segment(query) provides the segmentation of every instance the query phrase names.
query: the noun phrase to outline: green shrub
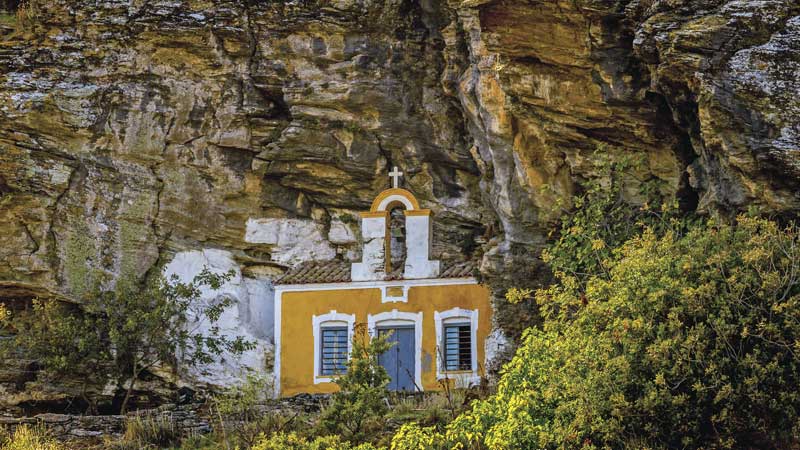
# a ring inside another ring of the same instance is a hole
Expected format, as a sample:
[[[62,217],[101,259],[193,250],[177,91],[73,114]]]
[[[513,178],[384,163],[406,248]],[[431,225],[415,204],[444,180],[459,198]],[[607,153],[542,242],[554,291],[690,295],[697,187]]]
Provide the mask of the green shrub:
[[[347,371],[335,380],[340,390],[333,394],[330,403],[322,412],[320,419],[320,426],[324,433],[341,436],[345,439],[354,442],[363,442],[383,431],[386,414],[388,410],[387,401],[389,377],[377,358],[392,346],[387,341],[387,336],[370,337],[363,325],[358,325],[353,337],[351,356],[348,362]]]
[[[101,316],[89,314],[82,314],[78,305],[57,301],[45,301],[36,299],[32,302],[29,309],[15,313],[7,310],[4,315],[0,310],[0,330],[5,328],[14,338],[0,340],[0,358],[5,354],[13,354],[21,349],[24,355],[36,359],[44,368],[40,373],[41,377],[57,379],[66,375],[84,381],[83,391],[87,385],[102,385],[105,381],[114,378],[113,355],[107,342]],[[90,398],[84,394],[83,398],[90,407],[91,412],[95,412],[95,408]]]
[[[598,152],[594,156],[596,170],[604,176],[589,180],[582,184],[582,192],[572,199],[574,210],[565,213],[559,227],[551,233],[552,240],[541,256],[554,273],[566,275],[582,287],[593,277],[607,275],[609,262],[614,259],[614,252],[630,239],[641,234],[647,228],[659,233],[691,221],[693,216],[681,217],[677,201],[665,201],[659,193],[658,182],[652,180],[631,186],[630,178],[644,162],[630,158],[614,161]],[[522,301],[530,297],[532,290],[511,288],[506,294],[507,300],[513,303]],[[640,202],[635,204],[625,200],[634,191]]]
[[[223,392],[213,397],[211,401],[212,410],[218,422],[215,431],[216,440],[231,448],[235,447],[248,448],[252,447],[256,441],[272,434],[290,431],[301,424],[305,416],[298,413],[292,413],[279,409],[271,408],[266,405],[270,400],[273,391],[273,387],[268,377],[261,375],[249,373],[243,383],[229,387]]]
[[[32,427],[27,425],[23,425],[16,428],[15,432],[9,433],[0,427],[0,450],[67,450],[67,447],[56,440],[43,428],[39,427]]]
[[[652,200],[633,206],[622,201],[624,165],[612,165],[610,181],[589,183],[575,202],[577,209],[564,220],[557,235],[542,256],[553,272],[557,283],[534,294],[544,321],[542,327],[527,330],[514,358],[504,367],[495,396],[473,403],[470,411],[459,416],[444,429],[410,424],[401,428],[392,441],[392,449],[487,448],[491,449],[624,448],[798,448],[800,444],[800,297],[800,233],[794,224],[784,228],[772,221],[743,215],[733,222],[678,216],[677,207]],[[510,302],[529,301],[532,292],[517,289],[509,292]]]
[[[427,427],[423,427],[415,423],[409,423],[402,426],[393,438],[391,446],[391,450],[418,450],[422,449],[433,450],[448,450],[457,446],[445,438],[440,429],[434,426]]]
[[[268,438],[262,438],[256,445],[252,447],[252,450],[380,450],[370,444],[362,444],[354,446],[347,442],[341,440],[340,436],[328,436],[320,437],[310,441],[293,433],[287,434],[280,433],[272,435]]]
[[[25,350],[27,354],[43,364],[45,373],[57,377],[64,374],[83,375],[87,378],[115,379],[125,392],[120,411],[126,412],[136,382],[148,371],[159,366],[197,366],[210,363],[225,351],[236,355],[253,348],[254,344],[240,337],[230,338],[220,333],[219,327],[213,326],[205,333],[199,331],[199,321],[214,325],[225,310],[233,305],[233,298],[222,298],[206,304],[201,298],[201,287],[218,290],[233,274],[216,274],[205,269],[189,283],[181,283],[176,276],[168,280],[155,276],[143,283],[122,277],[113,290],[101,290],[98,286],[82,300],[80,306],[52,300],[35,300],[31,310],[13,316],[4,311],[0,318],[0,326],[17,331],[14,339],[2,344]]]
[[[587,279],[584,285],[565,272],[557,273],[559,284],[536,293],[545,320],[543,329],[530,329],[512,361],[505,367],[496,396],[474,403],[471,411],[458,417],[443,433],[411,426],[396,436],[393,449],[410,448],[408,443],[425,439],[485,446],[492,449],[544,448],[620,448],[632,442],[648,442],[654,447],[679,448],[795,448],[800,434],[800,357],[800,235],[796,226],[782,228],[770,220],[742,217],[732,224],[704,221],[658,234],[649,229],[613,251],[602,273]]]

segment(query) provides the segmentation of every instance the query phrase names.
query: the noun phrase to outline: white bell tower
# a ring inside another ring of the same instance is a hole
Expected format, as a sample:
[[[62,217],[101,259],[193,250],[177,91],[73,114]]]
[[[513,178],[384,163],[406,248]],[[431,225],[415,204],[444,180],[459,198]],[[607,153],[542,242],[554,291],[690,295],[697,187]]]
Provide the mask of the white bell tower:
[[[382,192],[375,198],[369,212],[361,213],[361,225],[363,241],[362,261],[351,264],[351,280],[356,281],[384,280],[388,274],[396,269],[391,267],[390,256],[389,214],[392,209],[402,206],[406,222],[406,255],[403,273],[403,279],[416,279],[437,278],[440,273],[440,261],[430,259],[432,235],[431,210],[421,209],[418,202],[411,192],[399,187],[399,178],[404,174],[395,166],[389,174],[392,179],[393,187]]]

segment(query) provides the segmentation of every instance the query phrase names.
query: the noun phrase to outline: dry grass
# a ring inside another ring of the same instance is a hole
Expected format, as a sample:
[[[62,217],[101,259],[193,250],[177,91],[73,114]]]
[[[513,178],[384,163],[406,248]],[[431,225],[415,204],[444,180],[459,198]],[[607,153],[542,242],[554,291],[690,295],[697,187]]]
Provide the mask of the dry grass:
[[[105,447],[114,450],[130,450],[171,448],[179,445],[181,440],[180,432],[176,428],[173,422],[168,418],[163,416],[151,417],[137,417],[126,420],[125,432],[121,439],[114,441],[107,441]]]
[[[0,428],[0,450],[68,450],[65,446],[56,440],[42,427],[32,427],[27,425],[23,425],[16,428],[17,429],[12,433]]]
[[[0,25],[14,26],[19,31],[35,31],[37,24],[41,17],[42,10],[46,7],[49,0],[23,0],[20,4],[15,14],[6,14],[0,15]]]

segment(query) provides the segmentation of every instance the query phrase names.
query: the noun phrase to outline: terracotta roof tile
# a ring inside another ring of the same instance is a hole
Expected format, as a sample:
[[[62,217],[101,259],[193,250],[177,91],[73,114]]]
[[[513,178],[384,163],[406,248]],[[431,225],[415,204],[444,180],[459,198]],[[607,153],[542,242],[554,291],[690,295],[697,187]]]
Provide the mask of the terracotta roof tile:
[[[337,260],[315,261],[304,263],[294,267],[276,280],[275,284],[285,285],[298,284],[331,283],[342,283],[351,281],[351,262]],[[439,278],[460,278],[473,276],[475,271],[475,264],[469,261],[455,262],[447,262],[443,261],[441,273]],[[386,275],[385,280],[403,280],[401,268]]]
[[[475,275],[476,267],[471,261],[466,261],[464,262],[450,263],[449,265],[444,262],[442,264],[443,269],[440,274],[440,278],[455,278],[470,277]]]
[[[300,284],[323,283],[350,282],[350,263],[337,260],[319,262],[315,261],[301,264],[291,269],[275,281],[275,284]]]

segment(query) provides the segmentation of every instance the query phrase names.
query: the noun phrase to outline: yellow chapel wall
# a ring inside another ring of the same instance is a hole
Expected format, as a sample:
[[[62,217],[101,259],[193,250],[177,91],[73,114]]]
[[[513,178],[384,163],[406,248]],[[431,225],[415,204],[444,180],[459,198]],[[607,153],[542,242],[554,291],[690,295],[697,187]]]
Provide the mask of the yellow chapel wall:
[[[282,292],[281,303],[280,395],[285,397],[303,393],[329,393],[338,390],[334,383],[314,384],[314,345],[312,316],[325,314],[333,310],[345,314],[356,314],[356,324],[367,324],[368,315],[395,310],[403,312],[423,313],[422,330],[422,389],[427,390],[441,389],[436,377],[436,338],[434,313],[456,308],[478,310],[477,348],[479,375],[484,372],[484,343],[491,330],[492,311],[488,291],[484,286],[473,284],[456,285],[410,286],[407,302],[381,302],[381,290],[377,288]]]

